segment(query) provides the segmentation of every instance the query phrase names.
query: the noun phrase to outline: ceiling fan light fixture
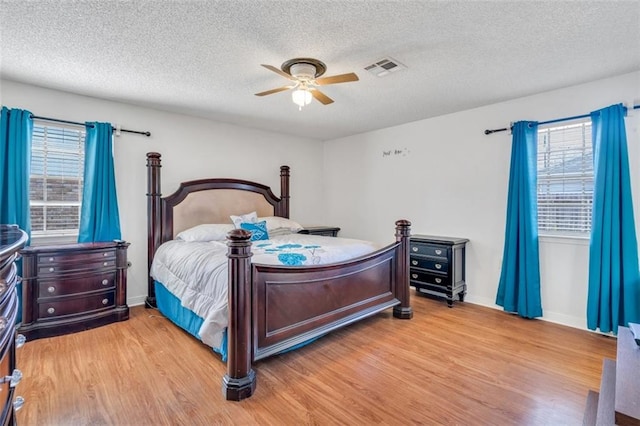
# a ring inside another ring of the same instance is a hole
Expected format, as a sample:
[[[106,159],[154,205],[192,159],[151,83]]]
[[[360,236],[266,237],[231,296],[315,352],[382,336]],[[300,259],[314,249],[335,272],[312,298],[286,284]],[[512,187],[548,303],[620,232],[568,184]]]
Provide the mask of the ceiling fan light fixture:
[[[309,91],[307,87],[303,87],[301,86],[292,92],[292,99],[295,104],[299,106],[299,110],[301,110],[303,106],[310,104],[312,99],[312,95],[310,91]]]

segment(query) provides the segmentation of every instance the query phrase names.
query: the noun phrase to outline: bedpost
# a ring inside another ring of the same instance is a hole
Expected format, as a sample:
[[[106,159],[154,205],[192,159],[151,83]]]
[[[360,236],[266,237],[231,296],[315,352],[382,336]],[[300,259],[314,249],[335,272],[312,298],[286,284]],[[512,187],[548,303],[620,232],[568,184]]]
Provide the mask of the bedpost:
[[[402,319],[411,319],[413,315],[413,311],[410,305],[409,278],[409,265],[410,243],[410,229],[411,223],[407,220],[398,220],[396,223],[396,241],[400,243],[399,252],[397,257],[396,272],[396,298],[400,300],[400,305],[394,306],[393,311],[394,317]]]
[[[281,187],[281,202],[279,205],[279,211],[275,213],[278,216],[288,218],[290,217],[289,205],[290,195],[289,180],[290,174],[290,170],[289,166],[284,165],[280,167]]]
[[[250,397],[256,389],[256,378],[255,373],[252,369],[252,357],[251,318],[252,301],[251,296],[251,233],[241,229],[236,229],[229,232],[227,238],[229,265],[228,307],[229,317],[227,332],[227,373],[224,377],[222,386],[223,396],[228,400],[238,401]]]
[[[160,176],[161,158],[161,154],[156,152],[150,152],[146,154],[147,158],[147,204],[148,226],[148,294],[145,303],[145,307],[156,307],[156,299],[155,294],[154,281],[150,274],[151,265],[155,253],[160,244],[162,235],[161,224],[161,180]]]

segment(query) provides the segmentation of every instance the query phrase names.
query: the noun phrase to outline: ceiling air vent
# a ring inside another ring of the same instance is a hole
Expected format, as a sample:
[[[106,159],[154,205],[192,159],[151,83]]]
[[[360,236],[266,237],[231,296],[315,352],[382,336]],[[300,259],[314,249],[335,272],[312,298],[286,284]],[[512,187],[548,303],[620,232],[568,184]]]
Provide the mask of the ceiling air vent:
[[[386,57],[372,64],[365,67],[364,69],[376,76],[381,77],[385,76],[393,72],[407,68],[403,64],[389,57]]]

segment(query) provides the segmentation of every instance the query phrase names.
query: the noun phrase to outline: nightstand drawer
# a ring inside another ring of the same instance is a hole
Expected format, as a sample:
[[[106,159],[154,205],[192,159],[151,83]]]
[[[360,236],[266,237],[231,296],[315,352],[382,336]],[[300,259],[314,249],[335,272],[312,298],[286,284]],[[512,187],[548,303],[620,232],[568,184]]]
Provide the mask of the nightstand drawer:
[[[431,256],[438,257],[447,258],[448,252],[447,254],[448,249],[444,247],[440,246],[433,245],[420,243],[412,242],[410,252],[412,254],[416,254],[426,256]]]
[[[451,280],[449,276],[445,275],[440,275],[428,273],[419,270],[411,269],[410,272],[410,282],[416,281],[418,283],[426,283],[440,286],[445,287],[451,287]]]
[[[79,251],[74,253],[72,252],[64,254],[56,253],[42,253],[37,256],[37,262],[41,265],[59,264],[68,263],[92,263],[111,259],[115,260],[116,255],[114,250],[104,250],[100,251],[86,252]]]
[[[419,268],[443,273],[447,273],[449,268],[447,261],[442,259],[424,258],[416,256],[410,256],[410,266],[413,268]]]
[[[56,318],[68,315],[74,315],[109,308],[115,307],[115,291],[110,291],[91,296],[80,298],[67,298],[62,300],[52,301],[44,301],[38,305],[39,317],[42,319],[49,319]]]
[[[45,265],[38,265],[38,276],[56,275],[63,272],[86,271],[93,271],[105,268],[106,269],[115,268],[116,262],[116,258],[105,258],[98,261],[93,260],[92,262],[87,261],[77,262],[71,262],[67,263],[61,262],[55,264]]]
[[[79,294],[92,291],[105,290],[115,287],[116,275],[114,271],[109,273],[79,276],[76,278],[67,278],[59,280],[40,280],[38,283],[38,299],[75,294]]]

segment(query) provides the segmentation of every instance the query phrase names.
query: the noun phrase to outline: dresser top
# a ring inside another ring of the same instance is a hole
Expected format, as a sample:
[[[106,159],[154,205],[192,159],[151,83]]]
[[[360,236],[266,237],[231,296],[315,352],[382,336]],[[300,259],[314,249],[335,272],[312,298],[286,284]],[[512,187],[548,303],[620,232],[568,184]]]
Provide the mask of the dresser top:
[[[422,242],[441,243],[445,244],[454,245],[463,244],[469,241],[468,239],[464,238],[452,237],[438,236],[418,234],[413,234],[410,236],[411,240],[414,240]]]
[[[28,238],[26,233],[20,229],[19,229],[17,225],[0,225],[0,258],[21,248],[26,244]]]

